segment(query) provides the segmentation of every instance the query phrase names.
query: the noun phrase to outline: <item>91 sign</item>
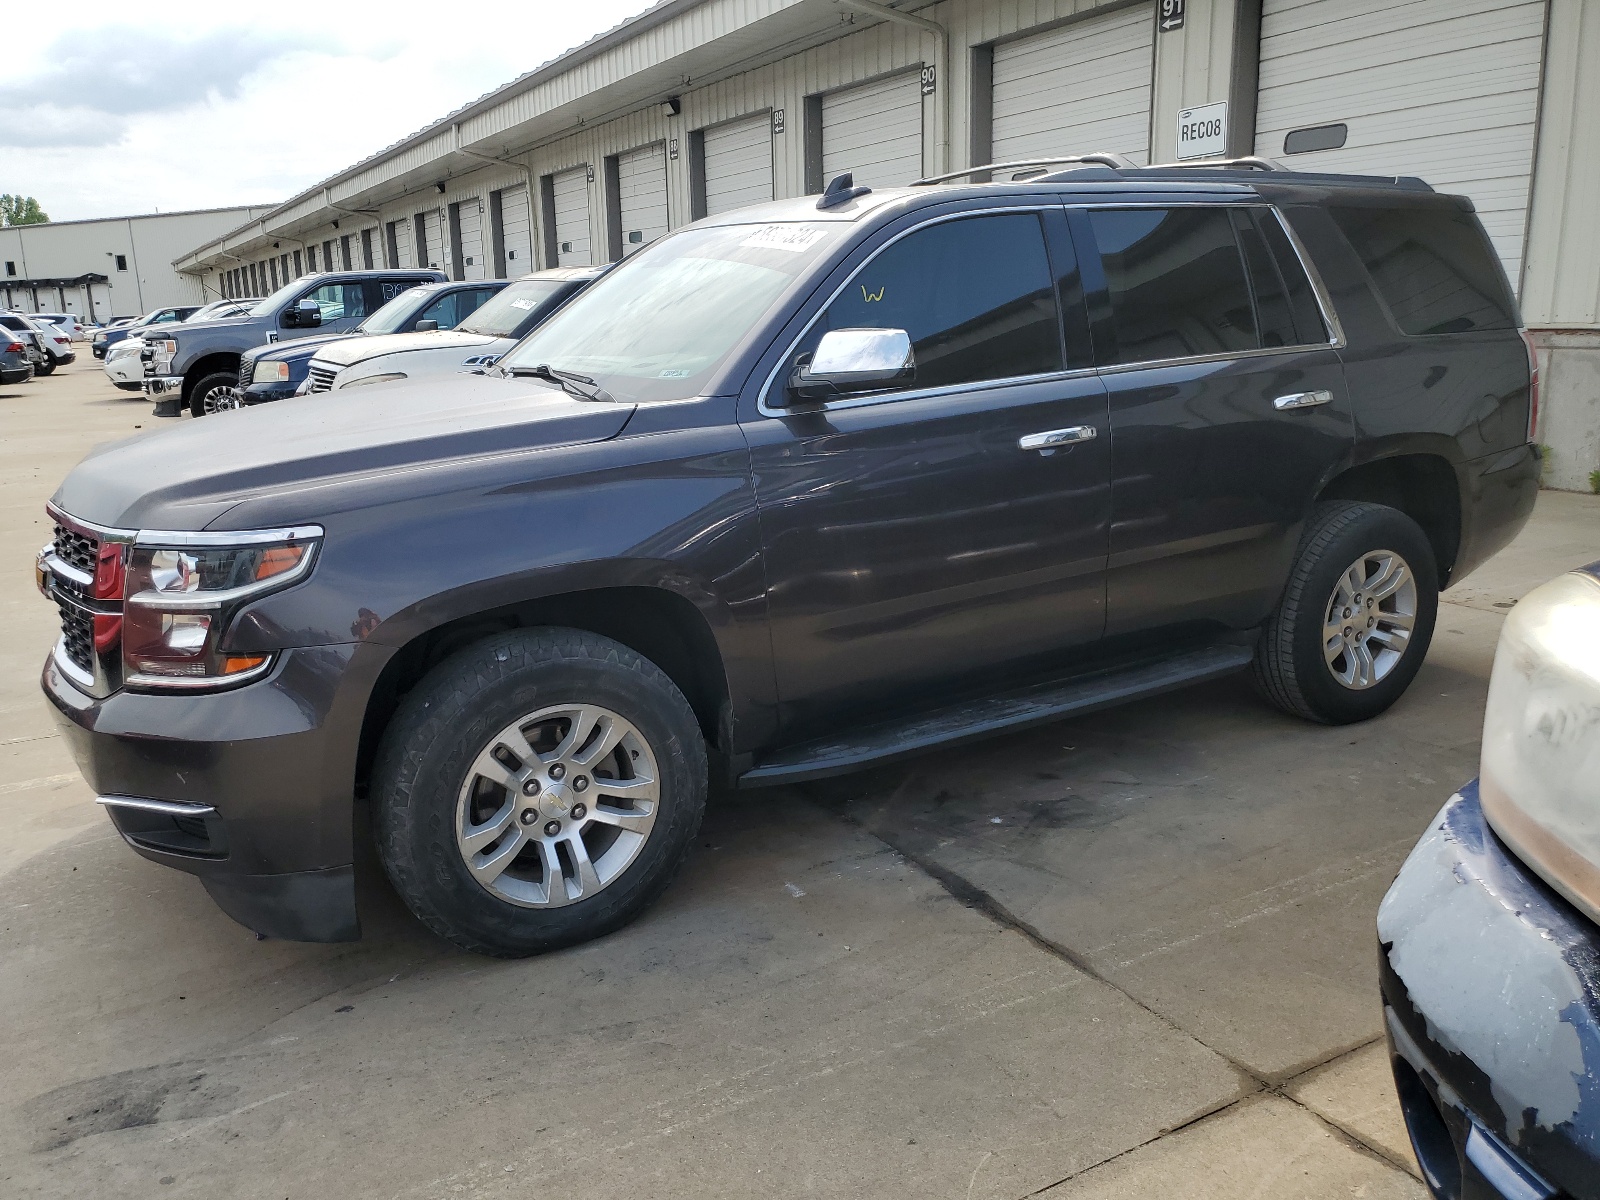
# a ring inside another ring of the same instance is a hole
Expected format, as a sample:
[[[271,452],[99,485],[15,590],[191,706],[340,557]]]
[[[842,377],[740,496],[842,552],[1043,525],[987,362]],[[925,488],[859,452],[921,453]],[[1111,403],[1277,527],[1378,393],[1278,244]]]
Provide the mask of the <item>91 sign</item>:
[[[1183,28],[1185,16],[1185,0],[1160,0],[1158,12],[1158,28],[1161,33],[1170,32]]]

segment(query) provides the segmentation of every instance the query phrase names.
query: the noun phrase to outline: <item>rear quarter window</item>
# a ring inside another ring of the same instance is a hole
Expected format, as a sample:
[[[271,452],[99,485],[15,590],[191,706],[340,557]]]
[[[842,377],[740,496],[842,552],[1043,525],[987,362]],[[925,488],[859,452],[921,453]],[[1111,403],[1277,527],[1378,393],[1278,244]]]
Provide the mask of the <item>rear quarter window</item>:
[[[1402,332],[1411,336],[1512,329],[1517,326],[1514,304],[1499,261],[1480,225],[1467,213],[1439,208],[1361,208],[1333,206],[1329,212],[1362,261],[1375,288]]]

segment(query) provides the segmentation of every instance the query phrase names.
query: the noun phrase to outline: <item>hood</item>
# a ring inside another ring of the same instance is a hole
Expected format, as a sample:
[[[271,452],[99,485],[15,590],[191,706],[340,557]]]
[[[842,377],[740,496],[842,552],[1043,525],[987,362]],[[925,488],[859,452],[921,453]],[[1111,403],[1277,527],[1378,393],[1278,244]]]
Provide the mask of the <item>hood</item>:
[[[235,505],[271,491],[292,495],[322,482],[393,473],[412,467],[606,440],[620,433],[636,406],[581,401],[532,380],[464,375],[352,392],[337,398],[315,395],[183,421],[180,425],[99,447],[73,469],[52,498],[57,507],[81,519],[115,528],[203,529]]]
[[[158,327],[145,327],[149,328],[159,328],[170,331],[171,335],[178,336],[188,332],[239,327],[258,322],[263,319],[246,316],[234,316],[197,321],[190,321],[171,323]]]
[[[279,361],[291,361],[310,357],[322,347],[335,342],[367,336],[354,330],[338,333],[334,333],[259,344],[244,352],[244,357],[257,361],[268,359]]]
[[[487,345],[496,340],[487,336],[453,331],[428,331],[385,335],[363,336],[348,344],[331,346],[316,355],[316,361],[340,368],[381,355],[400,352],[446,348],[469,349]]]

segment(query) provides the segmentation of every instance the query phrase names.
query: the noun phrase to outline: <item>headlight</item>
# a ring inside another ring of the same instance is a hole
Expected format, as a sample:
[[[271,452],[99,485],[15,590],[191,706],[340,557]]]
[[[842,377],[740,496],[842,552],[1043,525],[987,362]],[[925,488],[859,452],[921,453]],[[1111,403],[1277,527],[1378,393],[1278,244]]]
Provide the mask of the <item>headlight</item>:
[[[1505,618],[1492,672],[1482,746],[1480,793],[1485,814],[1498,834],[1549,883],[1600,922],[1600,580],[1578,571],[1552,581],[1529,593]]]
[[[406,379],[407,375],[402,372],[388,372],[352,379],[347,382],[339,383],[336,379],[336,387],[349,387],[382,383]]]
[[[275,360],[259,360],[254,367],[251,382],[257,384],[264,383],[287,382],[289,378],[289,363]]]
[[[146,341],[146,345],[153,349],[157,373],[165,373],[176,355],[178,344],[174,339]]]
[[[232,616],[246,603],[303,579],[311,570],[323,532],[318,526],[291,529],[230,533],[161,534],[141,533],[132,548],[127,573],[123,628],[124,681],[133,688],[202,688],[242,682],[260,675],[270,667],[270,654],[227,654],[218,648]]]

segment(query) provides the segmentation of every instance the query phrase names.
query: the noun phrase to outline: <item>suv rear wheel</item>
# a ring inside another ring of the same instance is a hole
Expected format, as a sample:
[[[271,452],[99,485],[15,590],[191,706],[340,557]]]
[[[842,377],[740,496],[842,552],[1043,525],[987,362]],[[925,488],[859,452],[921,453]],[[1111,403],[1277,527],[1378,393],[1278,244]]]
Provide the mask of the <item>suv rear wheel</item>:
[[[658,667],[611,639],[571,629],[544,629],[503,634],[473,645],[440,664],[407,696],[384,736],[374,773],[374,821],[381,860],[407,906],[431,929],[465,949],[507,958],[533,954],[601,936],[632,920],[661,894],[684,857],[704,810],[707,774],[705,745],[693,713],[680,691]]]
[[[1410,684],[1426,655],[1435,623],[1438,597],[1437,573],[1431,544],[1417,523],[1398,510],[1378,504],[1337,502],[1319,506],[1308,523],[1286,591],[1258,646],[1254,664],[1255,682],[1267,699],[1283,711],[1326,724],[1344,724],[1372,718],[1389,708]]]

